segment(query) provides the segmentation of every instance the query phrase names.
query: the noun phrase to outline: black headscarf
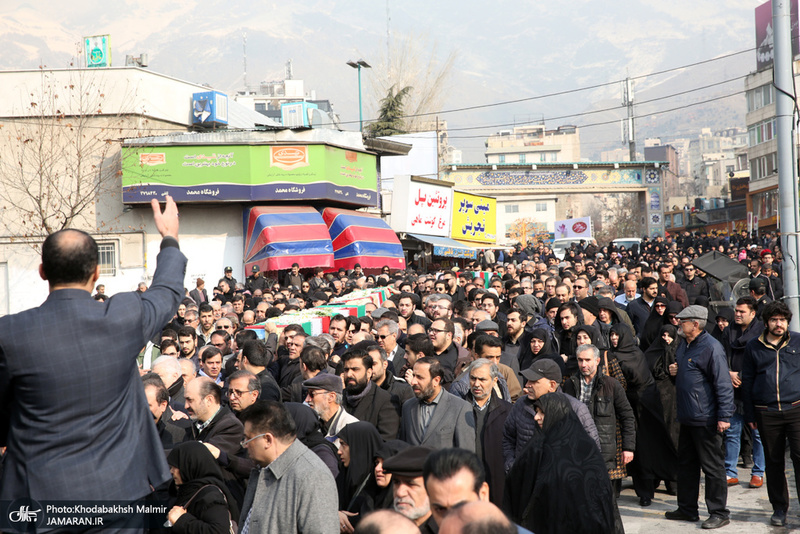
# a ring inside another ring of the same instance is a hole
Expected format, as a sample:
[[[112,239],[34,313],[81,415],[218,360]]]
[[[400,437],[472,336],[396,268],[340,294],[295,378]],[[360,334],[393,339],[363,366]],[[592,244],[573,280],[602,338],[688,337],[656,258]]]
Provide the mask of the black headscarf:
[[[204,486],[209,485],[217,486],[225,496],[231,516],[235,521],[239,516],[238,507],[224,480],[220,467],[209,450],[202,443],[195,441],[188,441],[176,445],[168,455],[167,461],[170,466],[178,468],[183,482],[177,489],[177,496],[176,505],[183,506]]]
[[[612,533],[615,529],[614,497],[606,467],[596,443],[587,434],[564,394],[556,392],[541,396],[534,404],[544,412],[543,428],[536,431],[515,462],[506,479],[505,506],[514,522],[538,534],[557,533]]]
[[[376,488],[373,473],[375,453],[384,445],[384,441],[375,426],[368,422],[357,422],[346,425],[336,436],[349,446],[350,456],[349,466],[343,469],[337,478],[339,489],[340,509],[344,510],[348,509],[353,498],[361,491],[373,493]],[[362,485],[368,477],[370,479],[360,491]]]
[[[313,449],[319,445],[325,445],[330,447],[335,454],[336,450],[335,445],[325,439],[320,420],[310,407],[301,403],[288,402],[283,404],[289,412],[296,425],[296,438],[309,449]]]
[[[602,351],[608,349],[599,327],[594,324],[592,325],[581,325],[575,328],[575,333],[576,337],[580,332],[585,332],[590,338],[592,344]]]
[[[677,328],[673,325],[667,324],[662,326],[658,333],[658,337],[650,346],[645,353],[645,357],[652,374],[655,380],[661,380],[669,378],[669,373],[668,366],[675,362],[675,355],[678,343]],[[668,333],[673,341],[669,344],[663,340],[663,333]]]
[[[636,345],[634,341],[634,336],[629,327],[624,324],[613,325],[610,331],[611,334],[615,333],[619,335],[619,340],[616,348],[612,346],[609,350],[619,362],[628,384],[627,392],[630,401],[633,403],[637,393],[653,383],[653,379],[644,357],[643,353]]]
[[[654,342],[658,336],[658,332],[667,319],[666,314],[666,308],[670,302],[667,298],[659,296],[655,298],[649,315],[641,332],[639,345],[642,351],[646,351],[650,344]],[[656,312],[656,304],[662,304],[665,308],[663,313]]]
[[[519,362],[520,369],[523,370],[530,368],[535,362],[543,358],[547,358],[552,360],[559,364],[563,376],[564,372],[564,361],[560,356],[552,335],[547,329],[541,328],[537,328],[531,332],[525,331],[520,339]],[[531,341],[535,338],[544,341],[542,349],[535,355],[531,348]]]

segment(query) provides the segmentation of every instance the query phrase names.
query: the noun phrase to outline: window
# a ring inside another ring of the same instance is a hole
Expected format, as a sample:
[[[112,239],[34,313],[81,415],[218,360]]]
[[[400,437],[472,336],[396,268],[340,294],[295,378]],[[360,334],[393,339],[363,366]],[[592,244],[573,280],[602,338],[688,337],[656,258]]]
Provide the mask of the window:
[[[762,179],[771,175],[777,172],[777,153],[771,153],[764,156],[758,157],[750,160],[751,179],[756,180]]]
[[[769,141],[775,136],[776,128],[777,130],[776,118],[772,118],[765,121],[760,122],[753,125],[748,128],[748,143],[750,147]]]
[[[535,211],[538,212],[546,212],[547,210],[547,203],[538,203],[538,201],[535,205]]]
[[[505,155],[499,155],[498,158],[498,163],[503,164],[505,163]]]
[[[116,242],[108,242],[106,243],[98,243],[98,251],[99,255],[98,259],[98,263],[100,267],[100,274],[106,276],[116,276]]]
[[[519,163],[521,164],[525,164],[526,162],[526,154],[520,154],[519,157]]]
[[[505,213],[519,213],[519,205],[515,204],[506,204],[505,207]]]
[[[506,224],[505,227],[505,236],[506,238],[510,238],[513,224]]]
[[[748,90],[746,95],[747,101],[747,111],[751,112],[773,103],[774,101],[774,87],[770,84],[766,84],[751,90]]]

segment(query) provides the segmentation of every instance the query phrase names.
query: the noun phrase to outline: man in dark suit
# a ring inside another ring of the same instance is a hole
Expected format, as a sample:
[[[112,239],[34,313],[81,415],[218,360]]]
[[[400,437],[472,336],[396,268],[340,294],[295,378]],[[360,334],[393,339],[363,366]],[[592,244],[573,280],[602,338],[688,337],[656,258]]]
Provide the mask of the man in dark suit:
[[[129,501],[144,497],[171,478],[159,437],[146,401],[136,362],[137,353],[171,320],[183,295],[186,259],[178,247],[178,208],[168,195],[163,214],[156,200],[152,201],[155,225],[163,238],[152,283],[146,292],[119,293],[105,302],[94,301],[90,293],[100,275],[97,244],[87,233],[70,229],[53,233],[44,241],[39,275],[49,283],[50,295],[40,307],[0,318],[0,446],[7,446],[0,488],[0,500],[31,498],[39,501],[69,498],[78,501],[114,500]]]
[[[505,482],[505,475],[502,443],[505,421],[512,408],[512,404],[498,397],[494,389],[501,375],[497,365],[489,359],[479,358],[471,363],[467,370],[470,387],[466,400],[471,403],[476,426],[476,453],[483,466],[490,491],[490,500],[498,506],[502,506]]]
[[[402,421],[399,438],[412,445],[419,445],[436,449],[458,447],[475,452],[475,423],[470,404],[444,390],[441,384],[444,373],[444,368],[436,357],[425,357],[416,361],[413,368],[413,376],[410,383],[416,398],[409,399],[403,406]]]
[[[221,388],[208,377],[197,377],[186,386],[186,407],[194,423],[187,431],[187,439],[210,443],[230,455],[236,454],[241,448],[240,443],[244,436],[242,424],[228,408],[221,405],[222,397]]]

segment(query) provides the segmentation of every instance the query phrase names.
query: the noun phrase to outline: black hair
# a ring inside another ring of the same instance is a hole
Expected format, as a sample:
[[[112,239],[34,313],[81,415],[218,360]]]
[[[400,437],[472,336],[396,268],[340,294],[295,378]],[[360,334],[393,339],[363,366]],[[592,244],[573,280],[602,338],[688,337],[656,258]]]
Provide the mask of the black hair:
[[[371,369],[374,363],[374,361],[368,350],[364,348],[358,347],[352,347],[345,352],[342,356],[340,361],[345,362],[354,359],[361,359],[363,364],[366,369]]]
[[[268,358],[266,348],[260,340],[249,340],[244,342],[241,354],[243,358],[247,358],[248,362],[255,367],[265,367],[271,363]]]
[[[438,376],[442,381],[444,378],[444,369],[441,364],[438,358],[430,356],[426,356],[419,359],[414,364],[429,364],[429,372],[432,379]]]
[[[49,285],[74,284],[84,284],[91,280],[98,264],[99,253],[97,243],[88,233],[73,229],[64,229],[49,235],[45,240],[42,246],[42,268]]]
[[[765,324],[773,317],[780,315],[786,318],[789,323],[793,315],[789,307],[783,301],[772,301],[764,307],[761,317]]]
[[[482,332],[481,332],[474,342],[474,351],[477,355],[481,356],[484,347],[497,348],[503,348],[503,341],[498,337],[491,336]]]
[[[159,404],[169,402],[169,394],[167,389],[160,376],[152,371],[142,376],[143,387],[145,388],[151,386],[156,388],[156,402]]]
[[[299,359],[306,367],[308,371],[323,371],[327,366],[327,355],[321,348],[307,344],[302,350]]]
[[[415,353],[422,353],[426,357],[431,357],[435,356],[435,350],[432,343],[427,335],[422,333],[407,336],[406,345],[406,350],[410,350]]]
[[[461,448],[445,448],[430,453],[425,462],[423,468],[423,476],[426,484],[430,476],[436,479],[442,481],[449,479],[457,474],[463,469],[470,471],[474,478],[473,491],[478,494],[485,480],[485,472],[481,461],[475,453]]]
[[[202,362],[204,363],[208,360],[218,355],[223,355],[220,349],[212,345],[205,348],[202,353]]]
[[[285,406],[281,403],[269,400],[256,403],[241,412],[240,417],[243,423],[249,422],[254,432],[259,434],[266,433],[271,433],[278,439],[285,442],[294,440],[296,436],[296,426],[290,414]]]

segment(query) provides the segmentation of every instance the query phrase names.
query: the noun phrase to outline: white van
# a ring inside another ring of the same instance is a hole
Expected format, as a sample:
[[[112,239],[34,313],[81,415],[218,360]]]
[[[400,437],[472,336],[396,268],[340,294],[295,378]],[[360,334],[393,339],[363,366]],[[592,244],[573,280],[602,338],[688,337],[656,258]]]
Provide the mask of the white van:
[[[625,247],[626,250],[630,250],[631,246],[635,244],[640,248],[642,239],[638,238],[620,238],[612,241],[613,245],[617,247],[617,248],[621,247]]]
[[[550,246],[554,253],[558,258],[559,260],[563,259],[565,252],[569,249],[571,244],[574,243],[578,244],[581,239],[587,239],[585,238],[579,238],[573,237],[571,238],[564,238],[554,239]]]

